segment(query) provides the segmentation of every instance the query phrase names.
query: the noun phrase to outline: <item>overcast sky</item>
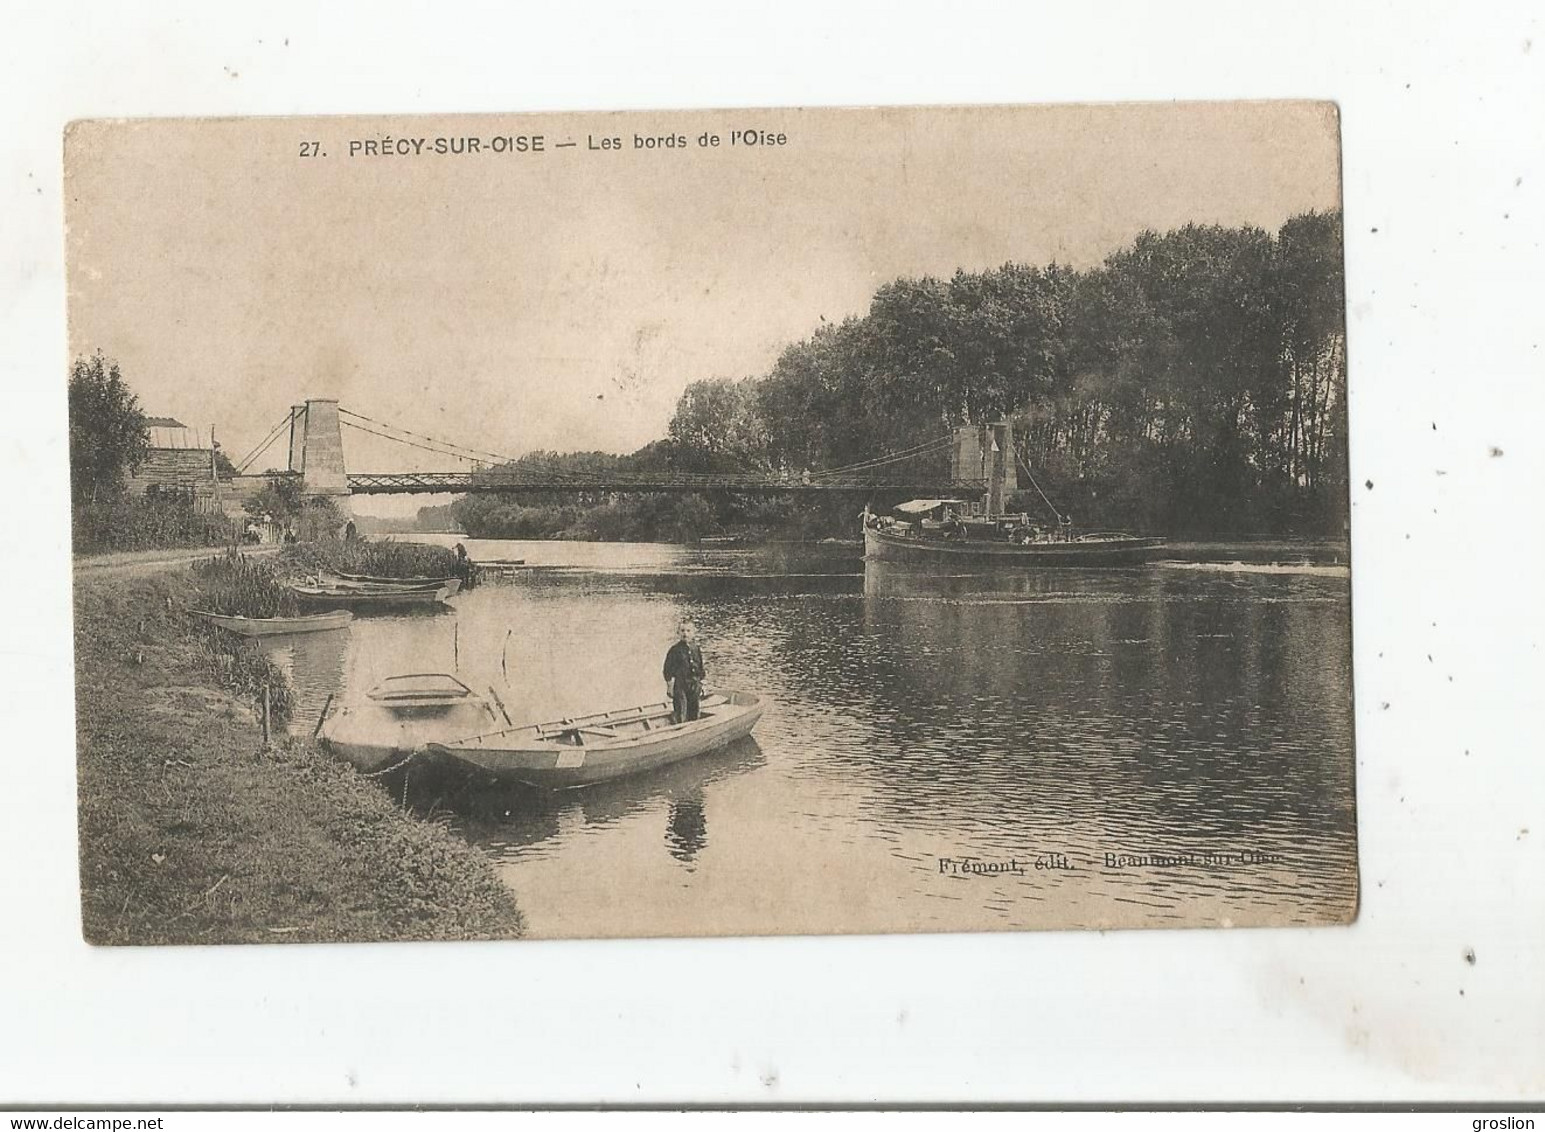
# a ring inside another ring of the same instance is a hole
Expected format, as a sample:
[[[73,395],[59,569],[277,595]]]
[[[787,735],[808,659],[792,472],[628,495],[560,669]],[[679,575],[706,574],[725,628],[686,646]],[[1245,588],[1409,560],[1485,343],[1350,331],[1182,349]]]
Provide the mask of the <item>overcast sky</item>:
[[[1008,262],[1094,264],[1141,232],[1195,222],[1276,226],[1293,213],[1339,206],[1339,156],[1334,111],[1320,103],[1253,103],[947,110],[670,112],[606,115],[289,119],[91,124],[73,131],[67,149],[71,356],[100,350],[117,361],[148,412],[216,430],[226,452],[240,460],[296,402],[327,396],[366,416],[491,452],[516,455],[533,448],[631,450],[662,435],[677,397],[693,379],[763,374],[783,348],[827,321],[864,312],[876,287],[896,277],[992,267]],[[456,462],[345,429],[346,458],[351,472],[456,468]],[[424,139],[420,156],[349,156],[350,142]],[[493,138],[544,134],[542,153],[486,153]],[[431,156],[434,138],[481,138],[485,153]],[[735,129],[785,134],[784,146],[731,145]],[[633,135],[685,135],[686,148],[636,150]],[[253,469],[285,462],[279,443]],[[696,144],[704,130],[721,136],[717,149]],[[299,157],[307,141],[327,156]],[[617,137],[621,151],[589,146]]]

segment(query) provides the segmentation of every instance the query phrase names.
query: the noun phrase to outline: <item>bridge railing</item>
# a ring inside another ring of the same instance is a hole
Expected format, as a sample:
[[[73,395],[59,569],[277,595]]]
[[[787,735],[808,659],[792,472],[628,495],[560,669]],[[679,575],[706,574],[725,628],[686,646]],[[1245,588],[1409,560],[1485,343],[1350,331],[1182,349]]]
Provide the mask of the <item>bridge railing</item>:
[[[668,473],[614,473],[529,475],[494,471],[351,474],[347,477],[350,492],[358,494],[541,492],[595,493],[720,491],[763,494],[800,493],[854,493],[879,490],[911,492],[920,495],[978,495],[987,489],[984,481],[901,480],[849,475],[837,476],[817,474],[790,476],[743,474]]]

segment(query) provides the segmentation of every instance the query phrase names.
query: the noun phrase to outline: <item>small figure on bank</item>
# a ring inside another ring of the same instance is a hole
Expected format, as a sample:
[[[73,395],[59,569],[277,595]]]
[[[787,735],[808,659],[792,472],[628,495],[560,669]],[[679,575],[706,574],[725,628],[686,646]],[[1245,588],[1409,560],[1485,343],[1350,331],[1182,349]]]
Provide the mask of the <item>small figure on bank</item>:
[[[344,539],[348,542],[353,542],[357,540],[358,536],[356,524],[353,520],[349,520],[344,529]]]
[[[673,706],[672,723],[680,723],[698,719],[702,682],[706,674],[701,650],[695,640],[695,627],[691,621],[683,619],[678,628],[678,639],[666,653],[663,674]]]
[[[1072,519],[1070,514],[1061,516],[1059,521],[1061,541],[1066,542],[1072,542]]]
[[[460,579],[464,585],[470,585],[471,579],[471,564],[468,554],[464,545],[458,542],[454,548],[456,558],[454,570],[454,576]]]

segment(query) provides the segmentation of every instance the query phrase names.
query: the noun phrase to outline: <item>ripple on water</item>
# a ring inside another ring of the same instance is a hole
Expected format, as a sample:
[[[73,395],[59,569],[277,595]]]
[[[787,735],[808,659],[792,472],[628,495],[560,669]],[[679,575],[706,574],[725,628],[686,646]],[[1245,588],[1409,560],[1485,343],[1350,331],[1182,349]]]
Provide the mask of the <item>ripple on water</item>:
[[[784,549],[772,563],[754,553],[590,544],[468,544],[474,558],[525,557],[544,568],[527,577],[457,595],[454,614],[432,619],[357,618],[349,631],[286,645],[308,728],[329,691],[348,697],[396,669],[453,668],[472,686],[494,684],[517,722],[660,698],[660,659],[682,614],[698,622],[712,683],[758,689],[772,699],[753,741],[727,752],[568,797],[521,793],[454,800],[458,828],[494,855],[538,935],[814,929],[960,928],[1323,921],[1347,914],[1356,895],[1347,579],[1320,573],[1170,569],[1042,572],[1015,577],[864,571],[860,562]],[[1105,855],[1257,854],[1249,865],[1106,868]],[[1028,862],[1024,875],[944,876],[941,857]],[[1034,870],[1035,857],[1065,854],[1074,870]]]

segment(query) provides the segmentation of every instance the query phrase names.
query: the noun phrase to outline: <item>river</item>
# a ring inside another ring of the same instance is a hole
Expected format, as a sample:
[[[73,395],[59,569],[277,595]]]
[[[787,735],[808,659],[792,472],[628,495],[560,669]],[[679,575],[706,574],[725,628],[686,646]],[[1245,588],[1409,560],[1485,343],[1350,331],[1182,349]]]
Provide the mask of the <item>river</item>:
[[[383,677],[403,671],[454,671],[478,691],[493,685],[517,724],[662,699],[661,660],[683,615],[696,621],[711,685],[754,689],[772,700],[752,738],[720,753],[589,790],[553,795],[524,791],[412,800],[430,819],[448,821],[492,856],[538,937],[1325,923],[1350,917],[1357,895],[1352,736],[1349,580],[1344,569],[1214,561],[943,576],[862,561],[860,546],[698,547],[464,540],[474,560],[526,558],[528,570],[457,595],[441,615],[357,617],[348,631],[293,638],[272,646],[300,690],[299,726],[309,730],[328,695],[355,697]]]

